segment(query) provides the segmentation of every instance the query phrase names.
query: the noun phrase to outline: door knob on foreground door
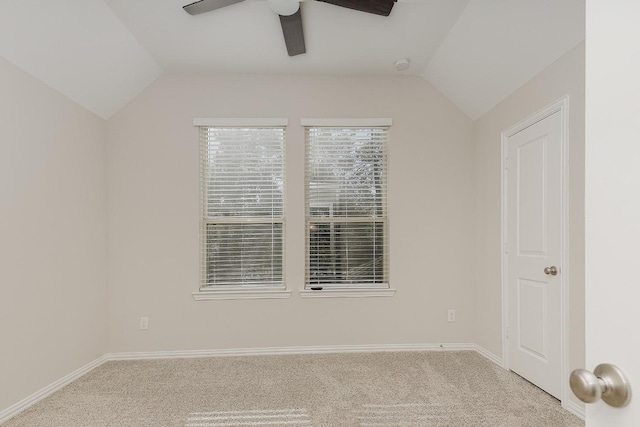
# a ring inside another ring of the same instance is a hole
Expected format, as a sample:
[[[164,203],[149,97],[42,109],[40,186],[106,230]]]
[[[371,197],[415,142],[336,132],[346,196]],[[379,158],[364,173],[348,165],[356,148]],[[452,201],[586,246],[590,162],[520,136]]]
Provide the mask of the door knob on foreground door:
[[[584,369],[578,369],[573,371],[570,376],[570,387],[574,394],[582,401],[586,403],[594,403],[601,399],[606,403],[614,407],[624,407],[631,401],[631,388],[627,378],[618,367],[610,364],[600,364],[595,368],[594,374]]]
[[[551,267],[546,267],[544,268],[544,272],[545,274],[554,276],[558,274],[558,268],[555,266],[549,266]]]

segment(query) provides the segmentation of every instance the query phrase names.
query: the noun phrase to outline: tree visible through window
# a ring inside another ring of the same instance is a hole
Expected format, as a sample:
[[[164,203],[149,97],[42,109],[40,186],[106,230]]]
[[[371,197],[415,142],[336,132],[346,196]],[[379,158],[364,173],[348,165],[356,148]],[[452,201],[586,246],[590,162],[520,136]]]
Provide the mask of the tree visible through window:
[[[387,271],[386,204],[386,186],[387,164],[386,157],[387,127],[338,128],[334,127],[306,127],[306,174],[307,250],[306,287],[388,287]]]
[[[284,128],[268,128],[234,127],[220,128],[202,126],[201,131],[202,206],[203,210],[202,235],[203,262],[202,287],[266,287],[283,286],[283,256],[284,252],[283,235],[284,205]]]

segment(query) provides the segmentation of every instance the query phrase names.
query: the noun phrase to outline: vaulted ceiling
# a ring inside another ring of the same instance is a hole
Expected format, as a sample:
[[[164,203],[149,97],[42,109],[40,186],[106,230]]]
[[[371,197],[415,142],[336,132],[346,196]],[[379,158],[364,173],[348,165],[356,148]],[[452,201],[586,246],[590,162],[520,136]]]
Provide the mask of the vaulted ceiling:
[[[191,0],[46,0],[8,1],[0,1],[0,55],[104,119],[113,115],[164,72],[190,72],[224,74],[382,74],[395,73],[421,75],[473,119],[479,117],[520,86],[584,39],[584,0],[398,0],[389,17],[377,16],[311,0],[303,1],[301,6],[307,50],[307,54],[291,57],[287,55],[278,17],[263,0],[249,0],[201,15],[191,16],[181,8]],[[398,58],[410,58],[410,68],[400,73],[392,65]]]

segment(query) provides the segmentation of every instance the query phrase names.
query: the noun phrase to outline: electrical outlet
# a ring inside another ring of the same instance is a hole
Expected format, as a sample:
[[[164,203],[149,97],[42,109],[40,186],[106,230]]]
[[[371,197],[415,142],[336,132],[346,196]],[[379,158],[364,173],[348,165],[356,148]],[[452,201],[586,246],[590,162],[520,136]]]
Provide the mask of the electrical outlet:
[[[447,321],[450,322],[455,322],[456,315],[455,313],[455,309],[450,309],[448,310]]]
[[[139,320],[139,329],[142,330],[147,330],[149,327],[149,318],[145,316],[141,316]]]

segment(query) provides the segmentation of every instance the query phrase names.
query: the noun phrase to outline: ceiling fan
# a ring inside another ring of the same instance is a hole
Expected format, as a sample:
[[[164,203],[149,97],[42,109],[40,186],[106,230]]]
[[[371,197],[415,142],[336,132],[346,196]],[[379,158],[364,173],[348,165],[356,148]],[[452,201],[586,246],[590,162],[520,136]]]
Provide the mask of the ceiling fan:
[[[297,0],[267,0],[271,9],[279,15],[285,42],[289,56],[293,56],[306,53],[305,41],[303,32],[301,10],[300,5],[301,1]],[[364,12],[385,16],[389,16],[394,4],[398,0],[314,0],[331,4]],[[200,0],[182,7],[188,14],[195,15],[211,11],[237,3],[245,0]]]

